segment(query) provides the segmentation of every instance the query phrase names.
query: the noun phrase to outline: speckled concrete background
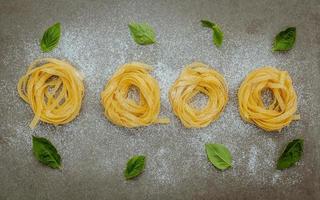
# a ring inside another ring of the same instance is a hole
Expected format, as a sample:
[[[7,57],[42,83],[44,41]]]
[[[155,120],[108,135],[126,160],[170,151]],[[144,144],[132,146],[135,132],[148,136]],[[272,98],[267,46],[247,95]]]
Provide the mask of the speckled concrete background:
[[[60,1],[32,0],[0,0],[0,117],[1,121],[0,138],[0,199],[184,199],[318,199],[320,194],[320,137],[319,133],[320,73],[320,1],[283,0],[275,1],[252,0],[248,1],[229,0],[225,1],[188,0],[184,1],[117,1],[89,0]],[[78,118],[67,125],[56,127],[42,123],[33,131],[28,126],[33,116],[30,107],[20,99],[16,90],[17,81],[26,71],[26,66],[38,57],[53,57],[68,60],[85,74],[86,91],[82,110]],[[155,67],[152,73],[160,83],[162,99],[161,115],[171,118],[171,125],[154,125],[144,128],[128,129],[115,126],[105,119],[99,100],[99,95],[108,78],[115,72],[118,66],[131,61],[142,61]],[[271,65],[290,72],[299,97],[299,109],[302,119],[293,123],[280,134],[271,134],[242,121],[238,113],[236,93],[241,82],[249,71],[264,65]],[[230,91],[230,100],[221,118],[206,128],[198,129],[185,129],[174,115],[167,97],[168,90],[184,66],[196,60],[212,65],[226,77]],[[44,167],[36,161],[31,152],[31,135],[45,136],[54,143],[62,156],[64,168],[60,171]],[[302,159],[296,167],[283,171],[275,170],[275,162],[288,141],[298,137],[305,139],[305,151]],[[205,142],[217,142],[225,144],[232,152],[234,159],[232,168],[223,172],[217,171],[207,160],[204,149]],[[131,38],[126,24],[133,21],[147,22],[153,26],[157,33],[157,44],[148,46],[137,46]],[[297,26],[297,41],[294,49],[287,53],[271,53],[272,37],[287,26]],[[41,53],[38,44],[44,30],[58,20],[62,25],[62,37],[58,48],[48,54]],[[127,159],[135,154],[147,154],[147,164],[145,172],[134,181],[124,181],[123,170]],[[221,25],[225,35],[225,40],[221,49],[217,49],[211,42],[211,32],[200,25],[200,19],[210,19]]]

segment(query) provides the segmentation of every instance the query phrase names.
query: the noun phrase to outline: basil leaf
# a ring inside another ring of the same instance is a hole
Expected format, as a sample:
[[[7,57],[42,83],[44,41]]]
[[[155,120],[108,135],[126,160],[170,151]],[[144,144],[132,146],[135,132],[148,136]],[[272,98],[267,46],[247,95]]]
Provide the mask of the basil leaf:
[[[283,31],[282,31],[276,35],[275,40],[274,38],[273,46],[272,50],[275,51],[287,51],[293,48],[294,42],[295,44],[296,34],[296,28],[294,27],[290,27]]]
[[[212,28],[216,25],[215,24],[207,20],[201,20],[202,26],[208,28]]]
[[[40,137],[32,136],[33,148],[33,153],[37,160],[42,163],[52,168],[60,168],[61,166],[61,158],[59,154],[56,149],[50,141],[45,138]]]
[[[227,169],[228,168],[232,166],[232,157],[230,152],[224,145],[215,143],[217,144],[206,144],[205,147],[208,159],[215,167],[221,170]]]
[[[44,33],[40,44],[41,50],[44,52],[48,52],[52,50],[58,45],[60,38],[61,32],[61,28],[60,23],[57,23],[47,29]]]
[[[297,162],[299,161],[301,157],[303,152],[303,148],[304,140],[302,139],[296,139],[292,141],[286,146],[286,147],[284,151],[278,160],[277,165],[277,169],[281,170],[284,169],[288,168],[292,166]]]
[[[145,167],[145,156],[141,155],[135,155],[137,156],[133,156],[132,158],[128,160],[125,172],[124,173],[124,177],[125,175],[126,179],[131,179],[141,174],[143,171]]]
[[[146,23],[132,23],[128,25],[131,32],[131,34],[135,42],[141,45],[145,45],[152,44],[156,42],[155,36],[155,32],[151,26]]]
[[[213,29],[213,41],[216,46],[219,47],[222,45],[224,35],[220,28],[218,26],[214,26]]]
[[[207,20],[201,20],[202,26],[208,28],[212,29],[213,31],[213,42],[217,47],[221,47],[223,41],[224,35],[224,34],[220,28],[219,26],[214,23]]]

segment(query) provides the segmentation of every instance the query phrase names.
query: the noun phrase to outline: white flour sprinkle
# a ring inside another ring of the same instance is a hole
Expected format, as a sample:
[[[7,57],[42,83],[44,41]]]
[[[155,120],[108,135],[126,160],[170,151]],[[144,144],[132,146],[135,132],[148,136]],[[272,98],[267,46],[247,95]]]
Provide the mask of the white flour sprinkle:
[[[250,151],[248,156],[249,158],[248,168],[249,172],[250,173],[254,175],[256,174],[257,162],[257,157],[258,151],[256,147],[257,146],[254,146],[250,148]]]

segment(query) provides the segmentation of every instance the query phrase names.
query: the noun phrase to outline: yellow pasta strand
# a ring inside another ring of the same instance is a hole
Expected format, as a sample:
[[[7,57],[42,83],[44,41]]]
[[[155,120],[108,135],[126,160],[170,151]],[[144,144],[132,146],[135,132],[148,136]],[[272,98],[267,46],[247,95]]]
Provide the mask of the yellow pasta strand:
[[[245,121],[256,124],[258,126],[267,131],[281,131],[282,128],[289,125],[292,121],[300,118],[300,116],[295,114],[297,110],[297,96],[292,84],[292,81],[287,71],[281,71],[273,67],[267,66],[265,67],[259,68],[249,73],[242,83],[238,92],[239,108],[241,116]],[[268,107],[264,105],[261,94],[266,88],[273,92],[273,102]]]
[[[35,115],[30,125],[31,128],[34,128],[40,120],[41,121],[56,125],[65,124],[73,120],[79,113],[81,108],[81,104],[84,93],[83,77],[76,70],[73,66],[66,62],[52,58],[43,58],[34,61],[28,68],[27,73],[23,76],[20,79],[17,86],[18,92],[21,98],[30,105]]]
[[[142,63],[134,62],[132,63],[126,64],[119,68],[117,72],[113,75],[106,85],[104,90],[101,94],[101,102],[105,110],[104,114],[111,122],[117,125],[131,128],[132,127],[146,126],[155,123],[170,123],[168,118],[161,119],[157,118],[160,111],[160,89],[157,82],[149,73],[152,69],[152,67]],[[132,85],[139,89],[139,102],[137,103],[132,99],[128,98],[128,93]]]
[[[169,92],[169,99],[174,111],[175,115],[180,118],[185,127],[189,128],[194,127],[198,128],[207,126],[213,121],[219,118],[219,117],[227,103],[228,99],[228,89],[223,76],[213,69],[206,65],[202,63],[198,62],[194,62],[186,67],[182,72],[171,88]],[[200,92],[208,96],[208,102],[206,106],[201,109],[197,109],[189,105],[191,99]]]

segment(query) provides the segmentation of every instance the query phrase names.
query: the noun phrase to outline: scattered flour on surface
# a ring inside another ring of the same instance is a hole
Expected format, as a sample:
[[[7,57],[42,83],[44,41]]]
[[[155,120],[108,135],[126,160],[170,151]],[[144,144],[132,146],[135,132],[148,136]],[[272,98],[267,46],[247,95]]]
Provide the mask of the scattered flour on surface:
[[[250,148],[249,156],[248,169],[250,174],[256,174],[257,162],[257,158],[258,150],[256,146],[254,146]]]

